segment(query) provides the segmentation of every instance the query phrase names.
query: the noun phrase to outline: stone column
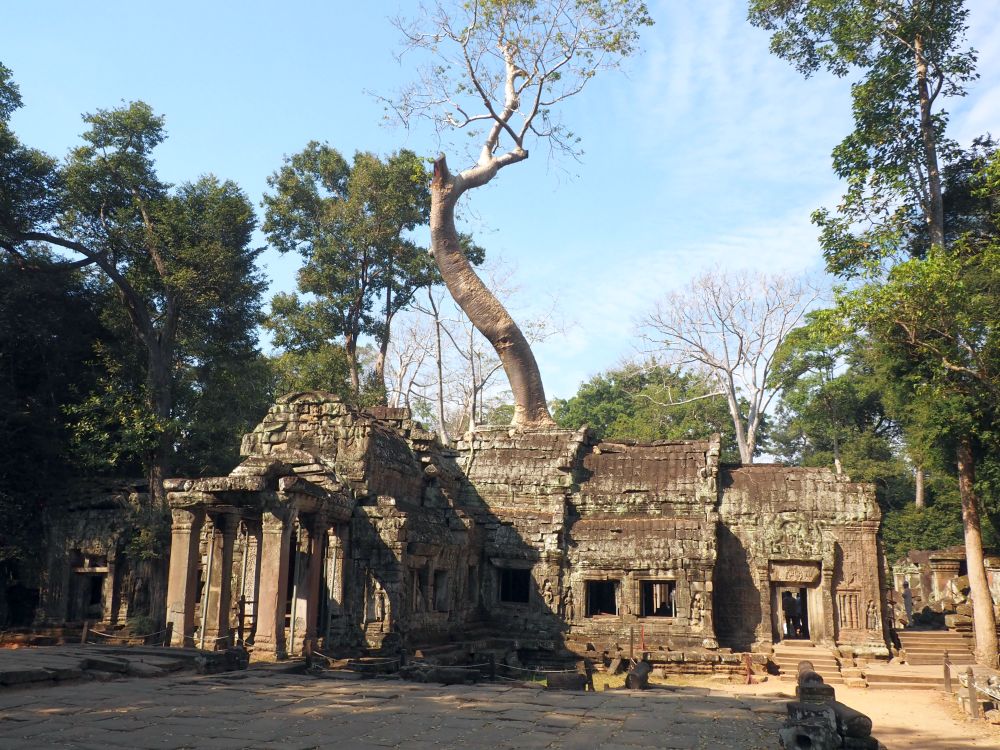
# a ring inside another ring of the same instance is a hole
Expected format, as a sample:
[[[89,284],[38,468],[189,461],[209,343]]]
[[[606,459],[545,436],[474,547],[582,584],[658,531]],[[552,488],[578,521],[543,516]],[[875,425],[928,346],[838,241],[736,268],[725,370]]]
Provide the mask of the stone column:
[[[201,509],[186,509],[176,508],[171,510],[172,520],[171,535],[171,547],[167,593],[167,622],[172,625],[171,645],[181,647],[191,644],[194,626],[195,590],[196,590],[200,532],[205,512]]]
[[[209,582],[208,601],[206,624],[206,646],[210,648],[225,648],[232,645],[228,640],[230,629],[232,571],[235,539],[239,521],[238,515],[231,513],[222,513],[212,518],[216,533],[209,537],[212,574]]]
[[[769,568],[766,563],[758,567],[757,576],[761,609],[761,618],[756,629],[756,639],[758,643],[770,645],[774,639],[774,628],[772,606],[771,607],[772,595]],[[778,623],[779,633],[782,623]]]
[[[288,592],[288,573],[289,545],[297,514],[297,509],[285,508],[262,514],[262,536],[259,556],[260,564],[260,574],[258,590],[257,617],[254,638],[255,651],[274,654],[278,658],[287,658],[285,615]]]
[[[334,524],[327,530],[327,540],[325,560],[325,566],[326,620],[322,623],[321,634],[324,639],[324,644],[329,647],[333,639],[334,631],[339,630],[342,623],[344,587],[345,555],[345,540],[342,535],[346,534],[347,524]]]
[[[823,564],[820,586],[819,598],[821,602],[821,618],[814,618],[817,623],[822,622],[822,630],[816,633],[810,632],[811,640],[831,645],[835,644],[835,637],[836,631],[835,627],[833,597],[833,581],[834,571],[832,565]],[[864,613],[861,613],[863,626]],[[809,627],[812,628],[812,622]]]
[[[110,628],[117,626],[118,614],[115,604],[115,585],[116,565],[114,560],[110,551],[107,557],[107,572],[103,583],[102,598],[103,605],[102,608],[104,623]]]
[[[319,614],[322,609],[321,600],[321,588],[325,556],[325,543],[327,535],[328,523],[321,513],[317,515],[307,527],[309,548],[308,571],[305,581],[306,585],[306,605],[304,638],[311,640],[315,646],[317,639],[317,626],[319,619]]]

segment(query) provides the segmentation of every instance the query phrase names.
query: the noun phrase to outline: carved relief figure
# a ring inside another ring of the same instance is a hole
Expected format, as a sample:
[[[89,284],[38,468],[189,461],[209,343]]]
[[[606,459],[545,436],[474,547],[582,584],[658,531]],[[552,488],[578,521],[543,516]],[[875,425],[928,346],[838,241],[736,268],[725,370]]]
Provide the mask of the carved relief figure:
[[[554,606],[555,598],[551,582],[547,579],[544,579],[542,595],[546,606],[550,611],[554,611]]]
[[[704,609],[704,604],[701,592],[696,592],[692,598],[691,609],[691,625],[692,629],[700,629],[703,623]]]
[[[870,630],[876,630],[880,627],[878,607],[872,599],[869,598],[866,611],[866,627]]]
[[[571,621],[575,620],[575,609],[572,586],[567,587],[567,588],[563,598],[563,613],[566,620]]]
[[[375,621],[380,623],[380,630],[384,630],[386,622],[389,618],[388,594],[377,579],[374,585],[374,595]]]

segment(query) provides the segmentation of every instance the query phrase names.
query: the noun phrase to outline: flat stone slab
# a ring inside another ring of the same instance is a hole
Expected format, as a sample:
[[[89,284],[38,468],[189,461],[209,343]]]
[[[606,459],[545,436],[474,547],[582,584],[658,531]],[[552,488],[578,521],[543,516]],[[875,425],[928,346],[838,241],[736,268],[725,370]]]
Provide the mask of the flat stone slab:
[[[84,645],[80,644],[12,649],[0,649],[0,689],[13,688],[52,686],[60,682],[84,679],[110,680],[131,677],[155,677],[186,668],[194,669],[194,659],[202,653],[195,649],[176,649],[157,647]]]
[[[121,679],[90,683],[84,691],[73,685],[56,685],[45,690],[0,690],[0,748],[85,747],[179,750],[183,748],[307,748],[341,746],[361,749],[394,748],[409,750],[450,747],[543,748],[549,750],[725,747],[729,750],[775,750],[782,716],[752,710],[771,701],[761,698],[689,694],[685,689],[583,693],[513,687],[500,683],[480,683],[473,687],[429,685],[386,679],[344,681],[250,669],[234,680],[225,675],[170,674],[154,680]]]

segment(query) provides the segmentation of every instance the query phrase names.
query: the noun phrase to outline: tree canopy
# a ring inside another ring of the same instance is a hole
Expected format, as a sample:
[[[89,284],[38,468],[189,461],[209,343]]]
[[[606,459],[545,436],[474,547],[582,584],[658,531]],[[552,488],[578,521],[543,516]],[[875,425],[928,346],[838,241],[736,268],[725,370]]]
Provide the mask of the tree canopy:
[[[362,380],[358,349],[360,336],[367,335],[376,339],[378,350],[374,378],[384,392],[384,363],[394,316],[411,302],[416,291],[431,284],[437,278],[432,259],[408,234],[418,226],[427,222],[429,209],[428,177],[422,161],[411,151],[400,151],[383,160],[370,153],[357,153],[350,164],[335,148],[313,141],[303,151],[286,159],[284,166],[267,180],[274,192],[264,196],[265,217],[264,230],[272,244],[282,252],[298,252],[306,260],[298,275],[298,289],[306,298],[293,294],[278,294],[272,302],[272,313],[266,324],[273,334],[275,345],[287,351],[289,360],[296,356],[315,358],[320,350],[332,365],[333,347],[342,344],[354,395],[361,394]]]

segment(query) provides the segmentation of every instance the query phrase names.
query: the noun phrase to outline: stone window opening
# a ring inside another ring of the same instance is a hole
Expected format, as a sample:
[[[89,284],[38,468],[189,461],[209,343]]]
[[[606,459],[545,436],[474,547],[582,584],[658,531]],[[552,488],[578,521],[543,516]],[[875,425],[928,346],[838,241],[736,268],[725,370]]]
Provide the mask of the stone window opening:
[[[621,581],[615,580],[591,580],[586,582],[586,617],[605,616],[618,616],[618,593]]]
[[[676,581],[641,580],[640,585],[640,617],[658,617],[671,618],[676,617]]]
[[[529,600],[531,578],[530,571],[526,569],[506,568],[500,568],[498,572],[499,582],[499,602],[522,604],[527,604]]]
[[[449,574],[447,570],[434,570],[434,587],[435,609],[440,612],[445,612],[449,611],[450,592],[449,587]]]

